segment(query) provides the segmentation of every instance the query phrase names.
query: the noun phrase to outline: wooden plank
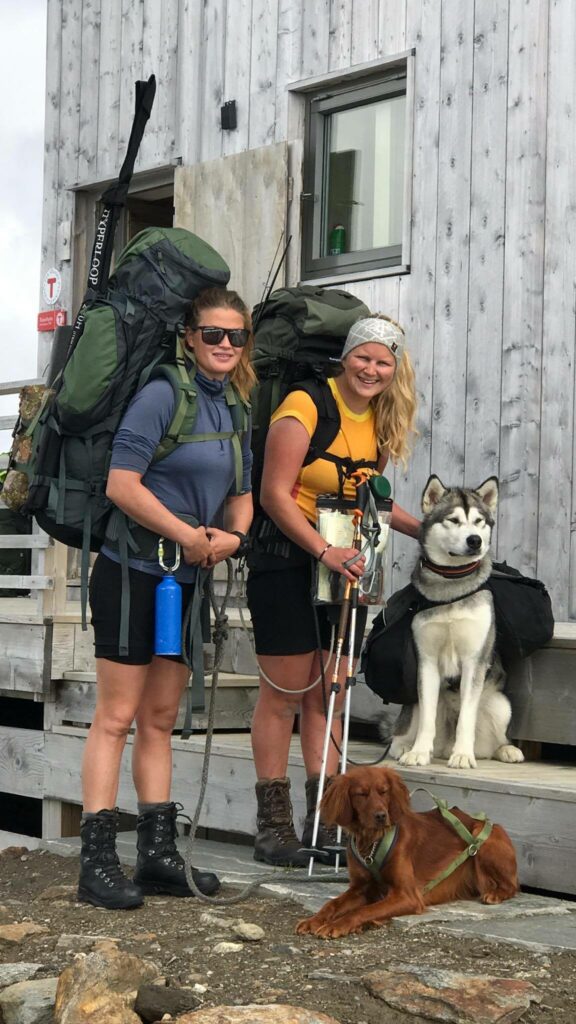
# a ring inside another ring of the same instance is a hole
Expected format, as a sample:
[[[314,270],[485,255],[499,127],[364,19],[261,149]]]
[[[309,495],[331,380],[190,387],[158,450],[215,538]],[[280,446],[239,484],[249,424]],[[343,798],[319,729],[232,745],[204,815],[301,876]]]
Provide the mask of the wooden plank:
[[[328,67],[330,71],[348,67],[351,62],[353,14],[353,0],[338,0],[330,6],[329,46]]]
[[[244,676],[226,679],[220,676],[215,711],[214,726],[216,730],[229,729],[249,729],[255,704],[258,696],[257,679]],[[93,719],[96,704],[97,688],[94,678],[95,673],[86,673],[68,673],[73,676],[85,676],[84,681],[69,678],[59,682],[55,688],[54,713],[54,728],[58,729],[62,724],[88,728]],[[208,707],[205,713],[192,715],[192,728],[196,731],[206,731],[208,719]],[[183,728],[187,696],[183,695],[174,729],[177,732]],[[206,679],[207,696],[206,701],[208,706],[211,689],[209,675]]]
[[[41,275],[45,274],[54,264],[56,251],[56,239],[58,219],[58,202],[57,189],[59,156],[62,46],[62,6],[59,0],[48,0],[47,11],[47,52],[50,57],[47,61],[44,145],[44,180],[42,226]],[[37,366],[39,378],[43,381],[49,362],[52,336],[50,332],[38,334]],[[46,307],[40,290],[38,309]]]
[[[226,29],[226,0],[205,0],[203,14],[200,83],[201,93],[200,120],[199,130],[200,134],[200,143],[199,158],[203,161],[209,161],[221,156],[222,150],[222,131],[220,125],[220,108],[223,102],[223,72],[225,61]]]
[[[504,291],[500,461],[500,501],[498,551],[527,575],[535,575],[538,545],[539,462],[541,403],[542,319],[542,293],[544,244],[545,152],[543,141],[546,137],[548,0],[511,0],[510,9],[506,192],[506,242],[504,266]]]
[[[304,79],[322,74],[328,70],[329,50],[330,10],[330,0],[303,0],[302,9],[302,55],[301,74]]]
[[[42,731],[0,726],[0,792],[37,799],[42,797],[44,786],[44,736]]]
[[[433,397],[432,469],[449,485],[461,485],[464,473],[464,431],[466,398],[466,343],[468,320],[469,231],[471,148],[471,95],[473,66],[473,5],[460,3],[456,12],[453,4],[445,0],[442,4],[441,65],[440,82],[441,102],[438,162],[438,244],[436,256],[436,286]]]
[[[101,0],[100,60],[99,77],[99,96],[98,115],[96,179],[102,181],[117,175],[119,168],[119,151],[120,79],[122,56],[122,4],[115,0]]]
[[[574,683],[576,660],[573,650],[553,648],[548,647],[535,653],[515,667],[508,675],[506,690],[513,706],[513,717],[509,734],[522,739],[557,744],[574,745],[576,736],[576,690]]]
[[[279,142],[290,138],[288,122],[288,110],[290,99],[288,91],[288,84],[299,78],[301,74],[301,52],[302,42],[300,8],[300,0],[279,0],[278,15],[277,61],[275,77],[276,83],[276,125],[274,141]]]
[[[193,164],[199,161],[201,137],[201,76],[202,29],[204,5],[192,0],[179,0],[178,17],[178,46],[176,108],[176,151],[184,164]]]
[[[57,215],[58,219],[57,234],[63,227],[68,244],[63,248],[57,244],[55,255],[62,282],[62,288],[59,304],[64,308],[71,308],[73,285],[73,270],[71,256],[71,229],[74,218],[75,197],[68,187],[77,181],[78,165],[80,112],[81,44],[82,36],[81,9],[75,0],[62,0],[62,15],[61,43],[63,58],[61,70],[58,177],[57,181],[58,201]]]
[[[378,54],[384,57],[400,53],[406,49],[406,31],[407,3],[412,3],[412,0],[386,0],[380,3],[379,12],[378,45]]]
[[[379,0],[365,0],[362,4],[354,3],[353,8],[352,39],[350,64],[355,65],[374,59],[379,55]]]
[[[151,74],[156,74],[157,90],[152,114],[145,131],[140,150],[140,163],[144,168],[169,164],[176,156],[178,67],[179,33],[179,0],[162,0],[161,5],[155,0],[145,0],[143,23],[143,77],[146,81]],[[184,59],[189,59],[187,54],[183,54]]]
[[[119,115],[117,167],[112,169],[113,174],[117,173],[125,157],[135,109],[135,82],[142,79],[143,69],[143,28],[144,0],[121,0],[122,17],[121,26],[120,100],[119,105]],[[142,160],[138,157],[135,166],[136,171],[142,167]]]
[[[97,166],[98,124],[100,56],[101,0],[83,0],[81,20],[81,57],[79,95],[79,133],[77,166],[74,182],[95,180]]]
[[[43,533],[39,534],[17,534],[11,535],[5,534],[0,536],[0,549],[44,549],[50,547],[52,542],[49,536]]]
[[[43,377],[38,377],[17,381],[0,383],[0,396],[3,396],[13,394],[17,394],[25,386],[34,385],[43,383]]]
[[[226,156],[240,152],[248,148],[251,111],[251,94],[250,79],[251,75],[250,54],[252,26],[252,0],[236,0],[235,4],[226,6],[226,57],[224,69],[224,78],[223,101],[236,100],[238,126],[236,130],[222,132],[222,155]],[[260,18],[264,14],[260,10]]]
[[[472,121],[473,153],[471,176],[470,243],[470,281],[466,380],[465,435],[466,439],[464,481],[471,486],[477,486],[489,476],[498,474],[504,260],[508,34],[508,0],[488,0],[475,8],[474,43],[473,117]],[[496,551],[496,535],[492,541]]]
[[[275,80],[277,57],[278,6],[266,0],[252,0],[252,28],[250,74],[250,110],[249,147],[254,148],[274,142],[275,136],[276,106],[276,93]]]
[[[576,164],[576,133],[574,123],[576,108],[576,88],[573,66],[576,49],[576,6],[568,0],[556,0],[550,4],[548,66],[547,73],[548,107],[546,147],[546,187],[541,414],[537,570],[549,587],[556,616],[576,616],[576,538],[573,526],[576,504],[576,480],[574,472],[575,391],[574,380],[575,321],[574,314],[574,268],[576,264],[576,180],[571,170]]]
[[[52,589],[54,585],[54,579],[50,576],[16,575],[0,574],[0,588],[6,587],[11,589],[36,590],[43,590]]]
[[[49,654],[51,639],[51,627],[41,623],[13,623],[0,622],[0,649],[3,655],[0,661],[0,688],[6,690],[32,691],[42,693],[49,679],[50,669],[50,659]]]
[[[432,384],[434,360],[436,297],[437,205],[439,125],[440,113],[440,46],[441,6],[433,0],[409,0],[407,11],[406,46],[418,48],[415,62],[412,185],[412,232],[411,275],[401,281],[399,319],[405,330],[407,347],[415,366],[418,407],[418,436],[413,442],[413,452],[407,473],[399,472],[394,475],[395,497],[399,504],[413,514],[419,516],[421,492],[430,472],[433,414]],[[410,539],[396,534],[393,539],[392,589],[396,589],[406,582],[415,558],[415,546]]]

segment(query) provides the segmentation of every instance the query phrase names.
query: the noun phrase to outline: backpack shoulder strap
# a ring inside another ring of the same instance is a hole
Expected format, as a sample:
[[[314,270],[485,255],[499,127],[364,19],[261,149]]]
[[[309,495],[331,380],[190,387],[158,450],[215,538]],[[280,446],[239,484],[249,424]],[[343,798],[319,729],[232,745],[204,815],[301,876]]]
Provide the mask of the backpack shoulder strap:
[[[190,368],[183,358],[178,357],[175,364],[165,364],[156,368],[152,374],[153,378],[163,377],[169,380],[175,395],[175,406],[172,419],[163,438],[160,442],[153,457],[152,463],[160,461],[182,444],[210,440],[231,440],[234,458],[236,489],[240,492],[242,485],[243,473],[242,440],[248,429],[250,408],[230,382],[226,385],[225,394],[226,402],[231,414],[233,430],[198,434],[195,430],[197,414],[197,388],[195,382],[196,368],[194,363]]]

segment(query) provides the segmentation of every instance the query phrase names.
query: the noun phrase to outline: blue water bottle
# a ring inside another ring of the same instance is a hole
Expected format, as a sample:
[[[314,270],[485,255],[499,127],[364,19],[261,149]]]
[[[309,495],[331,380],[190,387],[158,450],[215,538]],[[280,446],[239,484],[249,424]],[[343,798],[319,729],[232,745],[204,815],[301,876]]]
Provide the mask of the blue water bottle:
[[[177,544],[175,561],[173,567],[166,567],[163,559],[164,553],[162,537],[158,546],[159,563],[167,574],[155,589],[155,641],[154,650],[156,655],[182,655],[182,590],[180,584],[175,580],[173,573],[178,567],[180,563],[180,550]]]

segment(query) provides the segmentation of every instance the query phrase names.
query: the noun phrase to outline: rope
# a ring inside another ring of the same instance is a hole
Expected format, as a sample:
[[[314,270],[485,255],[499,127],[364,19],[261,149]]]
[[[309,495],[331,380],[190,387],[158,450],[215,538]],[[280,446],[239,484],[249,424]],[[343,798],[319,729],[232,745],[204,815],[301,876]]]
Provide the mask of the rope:
[[[232,591],[232,563],[227,559],[227,578],[226,591],[221,606],[217,606],[214,592],[212,572],[209,577],[208,590],[214,617],[213,639],[215,650],[210,700],[209,704],[205,747],[198,800],[195,812],[191,822],[190,832],[184,854],[185,871],[187,883],[198,899],[214,906],[229,906],[245,901],[249,895],[263,884],[270,883],[282,884],[282,878],[290,878],[294,880],[294,869],[288,869],[283,872],[273,872],[256,879],[243,888],[239,894],[229,897],[216,897],[208,896],[200,891],[194,880],[192,872],[192,859],[194,843],[207,786],[216,706],[216,694],[219,669],[222,662],[228,631],[227,627],[228,619],[225,610]],[[347,882],[348,878],[345,874],[321,873],[314,876],[298,878],[298,882]]]

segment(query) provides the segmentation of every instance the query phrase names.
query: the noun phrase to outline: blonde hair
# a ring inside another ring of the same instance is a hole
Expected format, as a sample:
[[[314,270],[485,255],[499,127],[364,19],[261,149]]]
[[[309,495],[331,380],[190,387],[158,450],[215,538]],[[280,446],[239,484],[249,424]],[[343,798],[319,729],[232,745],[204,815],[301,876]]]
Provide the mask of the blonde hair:
[[[415,425],[417,400],[416,401],[415,375],[411,359],[405,350],[398,365],[391,386],[371,401],[375,416],[375,426],[379,451],[386,451],[395,465],[400,461],[405,469],[411,452],[411,435],[417,436],[418,432]],[[403,328],[393,319],[385,314],[375,313],[373,317],[386,320],[397,327],[405,334]]]
[[[185,319],[186,325],[192,328],[196,327],[201,312],[210,309],[230,309],[240,314],[243,319],[244,327],[249,333],[248,341],[242,350],[240,360],[230,374],[230,380],[238,392],[243,401],[248,402],[252,390],[257,381],[256,375],[251,364],[251,359],[254,342],[251,314],[248,308],[237,292],[221,287],[214,287],[202,290],[191,305]]]

